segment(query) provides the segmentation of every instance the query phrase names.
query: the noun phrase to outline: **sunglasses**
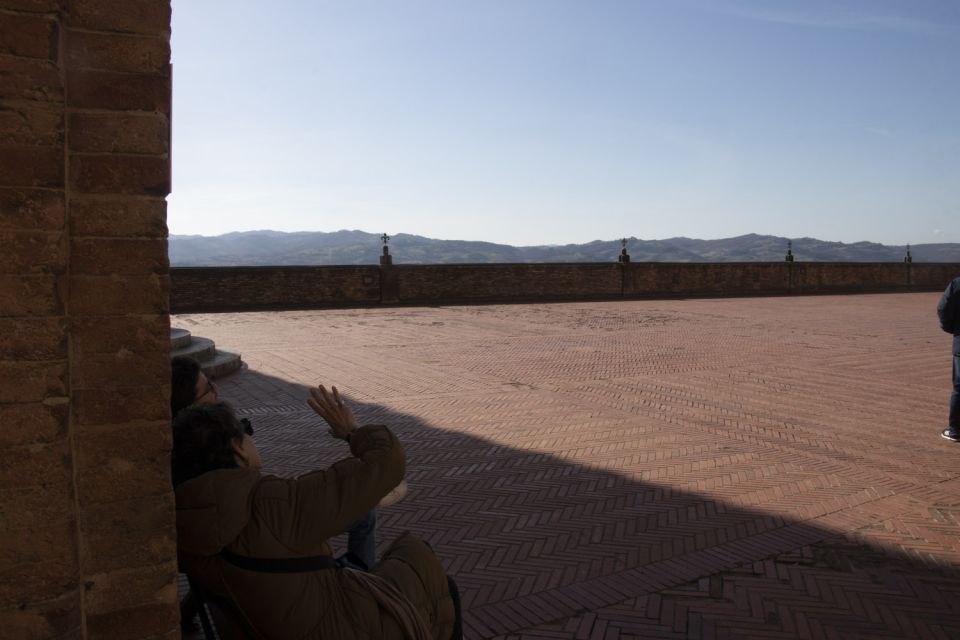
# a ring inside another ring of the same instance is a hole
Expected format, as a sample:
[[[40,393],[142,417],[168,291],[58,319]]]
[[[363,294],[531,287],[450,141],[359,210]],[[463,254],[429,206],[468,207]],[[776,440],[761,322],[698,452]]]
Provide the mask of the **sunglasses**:
[[[239,422],[243,429],[244,433],[250,436],[253,436],[254,430],[250,422],[247,418],[243,418],[239,420]]]

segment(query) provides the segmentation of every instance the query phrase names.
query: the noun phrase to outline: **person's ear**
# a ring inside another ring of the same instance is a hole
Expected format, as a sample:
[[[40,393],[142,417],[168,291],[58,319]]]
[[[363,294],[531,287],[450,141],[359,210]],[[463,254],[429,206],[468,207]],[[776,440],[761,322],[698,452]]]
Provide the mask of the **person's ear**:
[[[244,450],[242,441],[232,440],[230,444],[231,450],[233,451],[234,457],[239,467],[245,468],[250,467],[250,460],[246,451]]]

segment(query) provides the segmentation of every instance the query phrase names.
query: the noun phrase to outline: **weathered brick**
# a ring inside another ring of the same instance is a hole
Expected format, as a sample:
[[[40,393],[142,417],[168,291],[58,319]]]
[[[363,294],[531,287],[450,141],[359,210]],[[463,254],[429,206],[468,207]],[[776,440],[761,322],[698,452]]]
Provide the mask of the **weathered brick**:
[[[38,58],[56,61],[58,56],[58,24],[49,16],[39,15],[0,13],[0,32],[4,36],[0,40],[0,55],[7,55],[31,58]]]
[[[98,389],[84,390],[73,390],[72,396],[74,424],[78,426],[120,424],[136,419],[169,421],[169,384],[161,386],[135,387],[114,390],[107,394]]]
[[[143,239],[111,238],[81,238],[73,240],[71,250],[71,272],[78,275],[96,275],[123,274],[140,275],[148,273],[165,274],[168,270],[167,242],[162,239],[147,238]]]
[[[145,37],[113,33],[89,32],[69,30],[66,42],[66,61],[68,66],[75,69],[84,68],[140,73],[167,73],[170,60],[170,48],[168,40],[163,37]]]
[[[171,490],[169,450],[173,447],[169,419],[151,422],[136,420],[125,424],[103,427],[85,427],[77,438],[77,477],[78,495],[82,503],[109,502],[169,494]]]
[[[15,488],[0,486],[0,530],[7,531],[28,529],[33,527],[42,526],[44,522],[52,522],[74,518],[75,505],[72,482],[69,476],[65,476],[62,482]]]
[[[151,353],[129,351],[124,349],[115,353],[99,354],[86,354],[83,360],[74,364],[71,381],[74,389],[97,389],[108,391],[118,388],[152,386],[159,389],[165,384],[169,384],[169,351],[159,351]]]
[[[81,622],[80,595],[78,589],[72,589],[59,597],[45,601],[27,602],[25,598],[14,607],[4,610],[0,608],[0,627],[10,634],[9,637],[21,640],[44,640],[55,637],[59,640],[82,640],[80,626]]]
[[[61,296],[58,284],[58,277],[51,275],[0,275],[0,317],[18,317],[34,315],[56,315],[62,312]]]
[[[173,630],[177,627],[179,616],[177,607],[164,602],[163,604],[153,604],[101,614],[86,616],[86,627],[90,638],[100,638],[114,640],[137,640],[144,637],[143,630],[150,629],[153,638],[153,632],[162,633],[166,630]]]
[[[130,197],[81,195],[71,198],[70,231],[75,236],[136,237],[167,238],[166,216],[166,201],[161,199],[146,199]]]
[[[66,320],[61,317],[33,317],[31,318],[0,318],[0,360],[13,361],[29,361],[67,359]]]
[[[87,589],[85,597],[88,615],[95,615],[135,608],[146,605],[160,603],[177,603],[177,573],[176,564],[168,557],[166,562],[150,565],[140,564],[132,568],[123,568],[92,574],[88,572],[83,578]]]
[[[4,247],[0,254],[0,273],[16,274],[39,273],[63,273],[66,268],[67,253],[64,233],[54,231],[0,231],[0,247]]]
[[[149,276],[72,276],[69,281],[69,308],[74,317],[83,315],[98,316],[140,314],[150,315],[168,313],[169,278],[165,276]]]
[[[69,144],[72,152],[101,152],[162,155],[168,152],[169,123],[166,117],[158,114],[94,113],[73,113],[69,119]]]
[[[26,146],[0,145],[0,185],[5,186],[28,187],[63,187],[64,181],[64,156],[62,148],[51,146]]]
[[[67,8],[68,25],[98,31],[114,31],[158,35],[168,34],[170,29],[170,1],[159,0],[72,0]]]
[[[37,602],[63,596],[76,588],[79,578],[75,562],[71,559],[62,559],[30,564],[30,571],[24,571],[22,567],[17,566],[0,572],[0,609],[27,602]]]
[[[75,558],[77,545],[75,522],[67,517],[52,521],[47,519],[36,521],[34,526],[23,529],[0,529],[0,571],[17,565],[38,563],[48,560],[63,560]]]
[[[147,156],[71,155],[70,182],[73,189],[85,193],[141,195],[163,197],[170,193],[170,172],[168,160],[162,157]]]
[[[49,443],[65,437],[69,412],[69,404],[66,398],[51,401],[0,405],[0,425],[4,425],[0,432],[0,447],[8,447],[20,445]]]
[[[28,12],[43,13],[51,13],[56,12],[59,8],[61,0],[0,0],[0,9]]]
[[[6,100],[21,99],[63,104],[63,86],[58,67],[51,61],[0,56],[0,95]]]
[[[160,112],[169,115],[170,109],[170,77],[156,74],[136,74],[96,70],[70,70],[67,75],[67,84],[70,108]]]
[[[84,504],[109,502],[165,495],[171,491],[169,451],[172,445],[169,422],[139,422],[100,428],[87,427],[79,439],[78,466],[78,496]],[[98,451],[96,447],[106,447],[107,451]]]
[[[39,230],[63,230],[65,222],[65,205],[63,192],[58,190],[15,188],[0,188],[0,229]]]
[[[59,362],[0,362],[0,402],[35,402],[54,397],[62,397],[66,395],[67,368],[65,363]]]
[[[175,556],[175,508],[172,490],[169,494],[142,499],[138,498],[84,506],[81,515],[81,525],[84,535],[81,541],[81,561],[87,573],[99,573],[126,567],[136,567],[168,561]]]
[[[23,445],[0,449],[0,485],[8,488],[12,488],[69,482],[71,462],[69,447],[66,439],[50,443]]]
[[[0,102],[0,145],[29,146],[41,145],[46,146],[62,145],[64,138],[62,109],[59,105],[19,101],[15,102]]]
[[[103,317],[81,317],[74,319],[71,328],[71,351],[74,358],[81,359],[90,354],[109,354],[123,351],[136,352],[158,352],[168,350],[170,346],[169,317],[165,315],[137,315],[135,316]]]

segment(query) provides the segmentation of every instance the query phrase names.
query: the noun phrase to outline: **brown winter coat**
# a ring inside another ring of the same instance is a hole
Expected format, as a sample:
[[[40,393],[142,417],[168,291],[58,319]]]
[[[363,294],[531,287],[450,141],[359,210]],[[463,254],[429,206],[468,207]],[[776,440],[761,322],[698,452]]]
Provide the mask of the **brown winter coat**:
[[[405,637],[392,614],[382,607],[352,569],[327,569],[303,573],[266,573],[243,570],[223,560],[218,554],[224,548],[238,555],[260,558],[293,558],[332,554],[327,539],[338,534],[368,511],[404,477],[404,453],[396,437],[384,426],[365,426],[354,431],[349,445],[353,456],[325,469],[291,479],[264,476],[252,469],[223,469],[210,472],[176,486],[177,534],[180,568],[204,589],[234,601],[257,636],[271,640],[303,638],[334,640],[376,639],[399,640]],[[448,640],[453,629],[454,611],[443,568],[438,559],[422,541],[407,532],[396,539],[373,572],[395,586],[420,613],[435,640]]]

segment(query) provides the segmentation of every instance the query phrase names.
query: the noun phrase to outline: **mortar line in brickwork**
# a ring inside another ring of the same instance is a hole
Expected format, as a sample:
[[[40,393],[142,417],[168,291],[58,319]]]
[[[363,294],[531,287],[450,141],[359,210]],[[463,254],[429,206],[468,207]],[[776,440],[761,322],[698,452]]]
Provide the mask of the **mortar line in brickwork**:
[[[116,115],[119,111],[102,108],[84,107],[66,108],[66,114],[103,115]],[[168,114],[162,111],[147,109],[136,109],[121,111],[125,116],[158,116],[169,119]],[[49,104],[48,102],[38,101],[30,101],[42,104]],[[141,75],[151,75],[149,74],[138,74]],[[131,75],[139,75],[137,74],[128,74]]]
[[[162,202],[167,199],[155,196],[132,194],[115,194],[81,193],[75,195],[78,200],[85,200],[90,199],[108,202],[149,201]],[[62,191],[59,189],[48,189],[52,191]]]
[[[77,157],[84,157],[105,156],[122,158],[127,157],[144,158],[142,157],[155,158],[167,158],[168,154],[166,153],[146,153],[124,152],[96,151],[83,151],[81,152],[73,152],[69,155]]]
[[[58,54],[57,59],[63,91],[63,103],[62,110],[64,163],[63,180],[64,208],[65,264],[62,286],[57,288],[63,297],[60,303],[67,327],[66,344],[67,354],[65,387],[68,400],[67,429],[67,436],[70,455],[70,468],[74,510],[74,525],[76,538],[75,557],[77,576],[77,588],[79,599],[80,635],[84,640],[88,639],[86,592],[84,584],[84,574],[83,557],[81,551],[84,547],[84,534],[81,522],[81,510],[77,462],[78,458],[77,439],[72,386],[74,364],[72,356],[73,340],[70,287],[72,274],[70,233],[71,225],[71,190],[69,181],[71,156],[70,151],[69,108],[70,95],[67,80],[67,66],[65,60],[66,45],[69,31],[63,27],[62,18],[58,15]]]
[[[107,35],[111,36],[137,38],[144,39],[152,39],[167,42],[171,33],[171,31],[163,32],[159,35],[152,35],[157,32],[146,33],[142,33],[119,31],[93,29],[76,26],[72,26],[67,29],[70,32],[88,34]]]

